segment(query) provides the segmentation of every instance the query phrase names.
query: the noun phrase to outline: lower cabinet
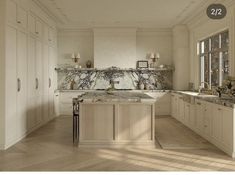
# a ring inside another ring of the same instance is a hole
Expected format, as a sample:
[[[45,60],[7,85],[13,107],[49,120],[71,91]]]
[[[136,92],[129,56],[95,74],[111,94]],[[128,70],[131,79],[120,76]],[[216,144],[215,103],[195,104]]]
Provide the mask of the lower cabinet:
[[[234,112],[233,108],[231,108],[216,104],[212,103],[202,100],[196,99],[194,104],[186,102],[182,100],[182,96],[178,94],[173,94],[172,99],[172,111],[172,116],[185,125],[209,141],[228,154],[233,157],[235,157],[235,147],[234,143],[235,139],[234,122]],[[180,117],[174,117],[178,115]]]
[[[168,92],[147,92],[149,93],[145,93],[150,96],[151,96],[151,97],[156,99],[155,108],[155,116],[162,116],[171,115],[171,94]]]

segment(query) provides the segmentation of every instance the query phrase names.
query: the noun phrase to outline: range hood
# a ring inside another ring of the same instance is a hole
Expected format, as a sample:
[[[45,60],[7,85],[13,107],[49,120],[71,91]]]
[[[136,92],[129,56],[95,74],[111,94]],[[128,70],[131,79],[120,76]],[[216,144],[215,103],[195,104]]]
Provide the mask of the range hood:
[[[137,62],[136,53],[136,28],[95,28],[94,31],[94,67],[97,68],[106,68],[114,66],[116,67],[123,68],[136,68],[136,60]]]

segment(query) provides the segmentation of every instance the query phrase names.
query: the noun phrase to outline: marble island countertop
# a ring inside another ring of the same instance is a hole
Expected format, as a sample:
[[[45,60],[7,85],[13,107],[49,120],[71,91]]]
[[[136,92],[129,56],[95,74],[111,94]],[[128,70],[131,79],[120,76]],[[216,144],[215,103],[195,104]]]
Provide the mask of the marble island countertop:
[[[146,94],[139,92],[119,92],[115,91],[107,92],[99,92],[95,91],[97,92],[86,92],[80,96],[77,96],[81,99],[83,99],[83,102],[137,102],[141,103],[146,102],[154,103],[155,101],[155,99]]]
[[[222,98],[215,95],[199,94],[198,92],[184,91],[172,91],[172,92],[182,95],[191,96],[195,98],[196,99],[197,99],[213,103],[220,105],[227,106],[225,107],[235,108],[235,99],[231,98],[226,98],[222,97]]]

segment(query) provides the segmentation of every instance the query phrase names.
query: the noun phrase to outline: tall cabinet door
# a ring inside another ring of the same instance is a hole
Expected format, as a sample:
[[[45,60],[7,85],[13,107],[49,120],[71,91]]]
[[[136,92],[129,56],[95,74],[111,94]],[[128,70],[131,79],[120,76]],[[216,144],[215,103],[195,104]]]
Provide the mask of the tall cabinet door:
[[[43,78],[42,73],[42,42],[40,40],[36,40],[36,54],[35,59],[36,57],[35,64],[36,67],[35,72],[36,70],[35,75],[36,73],[35,78],[36,78],[35,80],[36,86],[35,84],[36,92],[35,96],[36,110],[36,123],[37,125],[41,123],[42,121],[42,81],[43,83],[42,78]]]
[[[33,37],[29,37],[28,52],[28,100],[27,121],[28,129],[30,129],[34,127],[36,123],[36,114],[35,110],[36,106],[35,96],[36,92],[36,77],[35,73],[36,63],[35,59],[36,51],[36,43],[34,38]]]
[[[54,87],[55,81],[55,74],[54,76],[55,69],[54,71],[55,67],[55,48],[50,46],[49,49],[49,118],[53,118],[54,116],[54,93],[55,85]]]
[[[14,27],[7,26],[6,31],[6,96],[6,116],[7,116],[5,120],[6,126],[6,134],[5,132],[6,140],[6,145],[8,145],[12,143],[16,140],[17,134],[15,129],[17,125],[16,121],[15,121],[17,114],[16,104],[18,85],[19,87],[19,81],[17,81],[17,69],[16,71],[17,65],[17,31]]]
[[[17,117],[16,115],[17,131],[18,137],[19,137],[25,134],[27,130],[27,105],[27,34],[19,31],[17,33],[17,77],[19,81],[20,85],[17,95]]]
[[[48,72],[49,66],[48,67],[49,61],[49,52],[48,45],[44,44],[43,47],[43,58],[42,62],[43,66],[43,84],[42,95],[43,107],[42,105],[43,109],[43,121],[48,121],[49,117],[49,95],[48,97],[49,91],[49,84],[50,86],[49,77],[49,70]]]

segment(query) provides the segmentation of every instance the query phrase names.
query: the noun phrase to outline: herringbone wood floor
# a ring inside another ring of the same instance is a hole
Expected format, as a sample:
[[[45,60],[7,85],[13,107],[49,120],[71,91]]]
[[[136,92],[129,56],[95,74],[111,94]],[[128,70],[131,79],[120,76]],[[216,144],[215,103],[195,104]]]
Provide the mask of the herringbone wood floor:
[[[216,148],[211,147],[200,149],[162,149],[158,144],[155,149],[134,148],[112,149],[108,149],[80,148],[74,147],[72,143],[71,118],[65,117],[59,117],[31,134],[26,138],[21,141],[7,150],[0,152],[0,170],[3,171],[141,171],[150,171],[154,170],[167,171],[214,171],[219,170],[230,171],[235,170],[235,161]],[[178,133],[179,138],[187,139],[187,137],[181,137],[181,130],[188,131],[181,124],[172,118],[168,117],[169,118],[161,118],[156,120],[157,133],[159,131],[161,139],[165,136],[163,130],[170,128],[169,132]],[[176,133],[173,137],[177,137]],[[183,145],[184,141],[180,144]]]

